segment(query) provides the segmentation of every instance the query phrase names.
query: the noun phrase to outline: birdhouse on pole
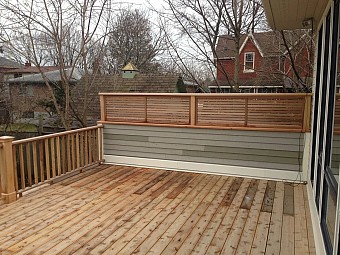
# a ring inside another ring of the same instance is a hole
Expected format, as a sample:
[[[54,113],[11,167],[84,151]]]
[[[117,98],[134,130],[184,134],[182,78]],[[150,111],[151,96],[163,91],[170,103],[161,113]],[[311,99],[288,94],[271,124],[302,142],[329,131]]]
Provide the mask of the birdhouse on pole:
[[[130,62],[123,68],[122,69],[122,77],[125,78],[130,79],[135,77],[135,75],[139,73],[139,70]]]

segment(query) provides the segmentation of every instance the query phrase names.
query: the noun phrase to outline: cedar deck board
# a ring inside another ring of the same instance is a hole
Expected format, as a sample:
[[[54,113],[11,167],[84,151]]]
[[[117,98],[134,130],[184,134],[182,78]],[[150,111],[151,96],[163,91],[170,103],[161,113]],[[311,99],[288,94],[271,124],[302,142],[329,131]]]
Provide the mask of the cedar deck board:
[[[289,215],[294,215],[294,186],[288,183],[285,183],[284,188],[284,204],[283,213]]]
[[[267,187],[265,192],[265,196],[263,202],[261,210],[263,212],[267,212],[271,213],[273,208],[274,198],[276,187],[276,182],[272,181],[268,181]]]
[[[313,234],[310,228],[310,219],[305,185],[296,186],[268,181],[261,181],[243,178],[227,177],[121,166],[98,166],[60,182],[43,187],[24,196],[14,203],[0,206],[0,254],[94,254],[103,253],[112,254],[121,249],[124,254],[158,254],[162,251],[166,254],[209,254],[214,251],[230,254],[244,252],[279,254],[288,254],[294,250],[304,254],[315,254]],[[305,200],[299,205],[298,200]]]

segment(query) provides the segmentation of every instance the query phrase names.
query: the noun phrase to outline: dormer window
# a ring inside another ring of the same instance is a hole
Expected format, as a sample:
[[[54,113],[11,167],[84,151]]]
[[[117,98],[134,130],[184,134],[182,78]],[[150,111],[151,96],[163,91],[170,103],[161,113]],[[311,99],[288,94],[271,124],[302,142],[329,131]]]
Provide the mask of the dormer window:
[[[255,53],[253,52],[246,52],[244,55],[244,72],[254,72],[254,63]]]

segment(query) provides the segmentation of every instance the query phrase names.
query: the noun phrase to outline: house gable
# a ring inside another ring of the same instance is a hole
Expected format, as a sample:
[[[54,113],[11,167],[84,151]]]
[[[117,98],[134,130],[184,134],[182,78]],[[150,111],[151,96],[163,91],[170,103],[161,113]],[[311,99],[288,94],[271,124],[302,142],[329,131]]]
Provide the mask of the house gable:
[[[256,77],[256,70],[259,70],[261,66],[263,56],[258,48],[258,46],[254,43],[253,39],[247,39],[243,47],[240,51],[240,71],[239,75],[240,79],[252,78]],[[254,57],[253,62],[254,60],[254,69],[253,71],[245,69],[245,57],[246,53],[253,53]]]
[[[244,41],[241,46],[239,52],[239,54],[241,54],[244,48],[250,40],[254,45],[255,45],[257,49],[261,56],[262,58],[264,55],[260,47],[260,46],[254,37],[253,34],[249,34]]]

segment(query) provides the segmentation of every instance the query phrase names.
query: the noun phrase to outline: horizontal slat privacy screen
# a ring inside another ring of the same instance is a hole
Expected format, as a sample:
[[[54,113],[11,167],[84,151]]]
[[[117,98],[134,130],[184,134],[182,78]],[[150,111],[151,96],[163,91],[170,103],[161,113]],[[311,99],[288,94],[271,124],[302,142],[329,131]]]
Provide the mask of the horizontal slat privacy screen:
[[[181,125],[187,125],[201,127],[239,127],[285,129],[305,131],[309,130],[310,123],[310,110],[311,94],[214,94],[124,94],[111,94],[101,93],[102,110],[102,121],[114,122],[156,124]]]

